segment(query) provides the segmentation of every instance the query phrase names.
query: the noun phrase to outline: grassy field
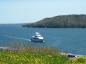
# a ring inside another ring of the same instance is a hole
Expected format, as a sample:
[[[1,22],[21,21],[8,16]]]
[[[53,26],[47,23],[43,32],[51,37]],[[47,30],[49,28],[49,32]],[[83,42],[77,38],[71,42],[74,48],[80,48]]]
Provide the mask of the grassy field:
[[[48,48],[27,48],[29,49],[15,50],[17,51],[9,50],[0,50],[0,64],[86,64],[86,57],[78,57],[73,59],[69,59],[67,56],[61,55],[60,54],[57,50]]]

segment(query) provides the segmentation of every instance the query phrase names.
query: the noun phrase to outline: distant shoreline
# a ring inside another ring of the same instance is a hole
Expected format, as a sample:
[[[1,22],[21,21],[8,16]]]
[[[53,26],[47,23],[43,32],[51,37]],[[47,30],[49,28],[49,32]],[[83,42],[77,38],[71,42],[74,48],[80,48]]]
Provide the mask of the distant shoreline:
[[[48,18],[45,18],[34,23],[28,23],[23,25],[23,27],[28,27],[32,28],[30,27],[39,28],[86,28],[86,15],[59,15],[61,16],[56,16]]]

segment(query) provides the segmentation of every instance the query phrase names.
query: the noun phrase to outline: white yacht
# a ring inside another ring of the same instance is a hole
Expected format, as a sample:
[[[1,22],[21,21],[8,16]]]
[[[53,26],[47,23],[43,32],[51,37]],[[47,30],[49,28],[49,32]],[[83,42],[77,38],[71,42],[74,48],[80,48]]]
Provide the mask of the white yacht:
[[[34,36],[32,36],[31,41],[32,42],[43,42],[44,41],[44,37],[38,32],[37,33],[36,31]]]

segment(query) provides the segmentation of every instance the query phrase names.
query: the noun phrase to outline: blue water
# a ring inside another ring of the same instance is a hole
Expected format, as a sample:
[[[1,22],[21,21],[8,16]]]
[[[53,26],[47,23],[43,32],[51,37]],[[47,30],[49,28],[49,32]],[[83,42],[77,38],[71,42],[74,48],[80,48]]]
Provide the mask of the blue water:
[[[22,43],[23,41],[24,45],[30,46],[26,43],[30,43],[28,41],[28,39],[30,39],[32,35],[36,32],[40,32],[44,37],[45,39],[45,43],[36,44],[38,45],[42,44],[43,45],[46,47],[54,47],[60,49],[61,51],[68,52],[76,54],[81,54],[86,55],[86,28],[30,28],[22,27],[19,25],[0,25],[0,44],[1,48],[3,46],[7,47],[5,46],[9,46],[13,44],[14,43],[15,45],[15,41],[18,41]]]

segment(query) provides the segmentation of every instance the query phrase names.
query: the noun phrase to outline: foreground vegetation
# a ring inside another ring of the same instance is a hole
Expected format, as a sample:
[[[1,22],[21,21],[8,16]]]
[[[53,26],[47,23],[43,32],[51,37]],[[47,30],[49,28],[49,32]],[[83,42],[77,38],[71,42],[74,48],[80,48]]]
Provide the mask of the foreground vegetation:
[[[28,49],[14,50],[0,50],[0,64],[86,64],[86,57],[79,57],[71,59],[70,59],[66,56],[65,55],[61,55],[57,50],[48,48],[28,48]]]
[[[62,64],[66,61],[69,60],[64,56],[62,56],[58,53],[60,52],[57,52],[54,50],[49,49],[45,48],[46,49],[40,48],[42,49],[36,48],[31,48],[27,49],[13,51],[11,50],[12,51],[8,50],[1,50],[0,53],[0,64]]]

